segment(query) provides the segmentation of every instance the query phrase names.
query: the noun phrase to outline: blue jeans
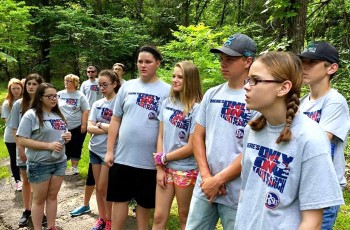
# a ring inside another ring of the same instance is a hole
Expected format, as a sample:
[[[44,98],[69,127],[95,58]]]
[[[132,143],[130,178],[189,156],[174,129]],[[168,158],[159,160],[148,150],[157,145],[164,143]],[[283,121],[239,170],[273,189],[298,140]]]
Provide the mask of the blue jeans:
[[[340,207],[339,205],[337,206],[332,206],[323,210],[323,211],[322,230],[332,230],[336,220],[338,212],[339,212]]]
[[[191,201],[189,213],[186,225],[186,230],[194,230],[203,229],[208,230],[215,229],[217,222],[220,217],[223,229],[234,229],[235,221],[236,217],[237,209],[221,204],[215,203],[210,204],[207,200],[203,200],[198,198],[193,195]]]

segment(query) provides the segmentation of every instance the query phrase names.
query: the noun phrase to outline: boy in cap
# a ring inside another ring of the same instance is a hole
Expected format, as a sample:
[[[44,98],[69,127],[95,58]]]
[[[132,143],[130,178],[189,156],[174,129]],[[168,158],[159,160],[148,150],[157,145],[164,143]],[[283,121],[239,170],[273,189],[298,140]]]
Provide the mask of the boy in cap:
[[[344,151],[346,144],[348,132],[350,127],[349,110],[346,100],[342,95],[332,88],[330,82],[338,69],[339,61],[339,53],[333,46],[326,42],[322,41],[317,41],[309,44],[302,53],[298,55],[302,61],[303,67],[303,80],[305,84],[309,85],[310,93],[304,96],[300,102],[300,111],[308,116],[315,121],[318,122],[326,133],[331,143],[331,155],[340,186],[346,187],[345,170],[345,162]],[[336,219],[339,210],[339,206],[332,206],[324,210],[322,228],[324,230],[332,229]]]
[[[251,117],[251,113],[245,106],[245,102],[244,79],[247,78],[249,69],[253,61],[256,50],[256,43],[250,38],[243,34],[234,34],[228,38],[222,47],[209,50],[219,55],[221,64],[221,72],[227,82],[218,86],[209,89],[205,94],[196,119],[196,123],[193,139],[193,144],[194,154],[197,161],[200,173],[197,180],[192,197],[189,212],[186,229],[214,229],[220,217],[224,229],[234,229],[240,185],[241,181],[239,177],[241,170],[241,157],[244,129]]]

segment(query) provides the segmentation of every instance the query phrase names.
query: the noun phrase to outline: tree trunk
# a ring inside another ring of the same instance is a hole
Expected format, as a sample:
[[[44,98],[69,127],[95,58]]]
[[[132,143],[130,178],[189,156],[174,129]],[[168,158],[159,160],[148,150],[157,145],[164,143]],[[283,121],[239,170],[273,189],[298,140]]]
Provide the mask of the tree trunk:
[[[219,24],[220,27],[223,25],[225,17],[226,11],[226,7],[228,3],[228,0],[225,0],[224,3],[221,15],[221,18]]]
[[[50,68],[50,60],[49,56],[50,52],[50,47],[51,45],[49,37],[50,29],[49,30],[50,24],[45,20],[43,20],[41,25],[39,25],[42,29],[43,34],[42,35],[42,41],[40,42],[40,46],[41,58],[40,62],[42,66],[42,75],[46,82],[50,82],[51,81]],[[41,1],[43,6],[49,6],[50,4],[50,0],[43,0]]]
[[[136,13],[136,19],[140,20],[140,21],[142,20],[142,16],[141,16],[142,14],[143,0],[138,0],[137,4]]]
[[[307,0],[293,0],[291,6],[296,10],[294,11],[298,14],[295,16],[290,18],[288,25],[289,25],[288,28],[285,28],[286,30],[288,40],[292,40],[291,46],[287,48],[294,53],[300,53],[302,50],[304,46],[304,41],[306,30],[306,22],[307,4]]]
[[[189,20],[190,8],[191,0],[185,0],[184,5],[183,3],[184,17],[185,15],[183,25],[187,27],[190,25]]]

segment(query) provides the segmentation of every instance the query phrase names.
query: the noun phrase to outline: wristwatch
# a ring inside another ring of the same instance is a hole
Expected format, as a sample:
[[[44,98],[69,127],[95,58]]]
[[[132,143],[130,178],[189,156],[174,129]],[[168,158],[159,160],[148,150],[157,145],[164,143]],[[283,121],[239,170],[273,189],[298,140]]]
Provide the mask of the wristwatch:
[[[98,122],[97,125],[98,128],[101,129],[101,122]]]

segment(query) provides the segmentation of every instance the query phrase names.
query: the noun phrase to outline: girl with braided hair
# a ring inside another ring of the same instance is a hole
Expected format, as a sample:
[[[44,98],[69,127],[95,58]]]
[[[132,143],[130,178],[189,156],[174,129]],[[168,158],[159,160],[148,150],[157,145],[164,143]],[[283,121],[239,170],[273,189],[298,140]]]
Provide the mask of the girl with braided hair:
[[[258,58],[252,65],[245,85],[247,108],[260,112],[261,116],[250,122],[245,128],[243,144],[242,173],[242,183],[236,220],[235,229],[321,229],[323,208],[344,203],[340,187],[335,176],[335,172],[330,155],[329,141],[317,123],[310,121],[307,116],[298,112],[300,91],[302,83],[302,69],[301,62],[296,55],[288,52],[269,52]]]

